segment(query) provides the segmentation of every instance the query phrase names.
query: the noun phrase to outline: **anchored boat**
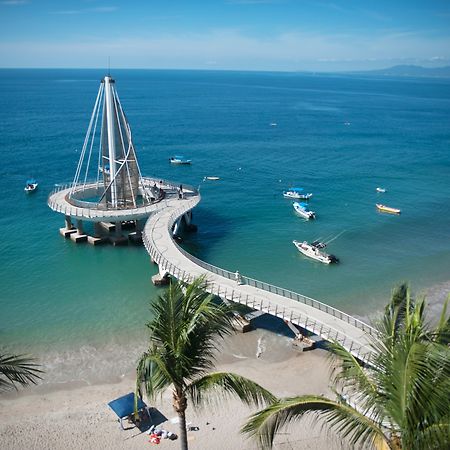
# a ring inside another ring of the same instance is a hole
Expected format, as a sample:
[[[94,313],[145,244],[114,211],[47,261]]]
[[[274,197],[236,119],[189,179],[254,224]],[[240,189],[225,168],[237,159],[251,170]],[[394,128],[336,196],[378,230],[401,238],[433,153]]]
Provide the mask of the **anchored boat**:
[[[310,193],[303,193],[304,189],[302,188],[293,187],[286,190],[288,191],[283,191],[283,196],[286,198],[309,200],[312,196],[314,194]]]
[[[26,187],[25,185],[24,191],[27,193],[31,193],[35,191],[38,187],[38,184],[36,180],[34,179],[28,179],[26,182]]]
[[[321,262],[325,264],[338,263],[339,260],[336,256],[323,252],[322,249],[326,247],[325,243],[319,241],[315,241],[311,243],[305,241],[301,242],[294,240],[293,243],[301,253],[308,257],[316,260]]]
[[[381,187],[377,187],[376,190],[378,193],[385,193],[386,191],[386,189]]]
[[[305,203],[293,202],[293,206],[296,213],[308,220],[313,219],[315,219],[315,212],[312,211],[308,209],[308,205]]]
[[[402,212],[400,211],[402,210],[390,207],[380,204],[376,204],[378,211],[386,213],[395,214],[399,214]]]
[[[170,158],[170,163],[174,164],[183,165],[187,165],[191,164],[191,160],[186,158],[183,156],[175,156]]]

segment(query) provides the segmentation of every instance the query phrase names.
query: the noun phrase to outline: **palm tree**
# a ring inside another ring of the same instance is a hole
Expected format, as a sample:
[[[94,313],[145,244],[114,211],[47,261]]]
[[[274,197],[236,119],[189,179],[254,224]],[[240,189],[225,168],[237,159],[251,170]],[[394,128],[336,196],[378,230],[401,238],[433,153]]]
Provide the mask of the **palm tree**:
[[[232,373],[218,372],[209,372],[214,368],[215,354],[218,348],[218,341],[233,331],[229,307],[215,302],[213,297],[204,291],[205,283],[204,278],[197,278],[190,286],[177,283],[171,284],[166,292],[151,304],[153,319],[147,324],[150,334],[150,346],[140,359],[137,369],[137,391],[143,386],[147,395],[152,398],[172,386],[173,406],[179,417],[181,449],[188,449],[185,414],[189,399],[195,407],[211,397],[234,395],[247,404],[259,405],[272,401],[276,398],[262,387],[248,379]]]
[[[282,427],[307,415],[315,416],[341,436],[346,437],[351,445],[369,448],[398,450],[415,449],[450,449],[450,413],[449,404],[450,382],[450,351],[449,347],[450,325],[446,312],[447,301],[443,309],[439,323],[434,328],[427,324],[424,314],[425,300],[414,302],[411,298],[408,286],[404,284],[394,290],[391,302],[386,308],[382,320],[376,325],[380,335],[373,343],[373,357],[370,365],[363,367],[347,350],[333,343],[334,358],[339,363],[331,375],[337,399],[333,400],[322,396],[311,395],[281,399],[253,415],[241,430],[245,433],[258,437],[262,446],[271,447],[276,434]]]
[[[4,352],[0,353],[0,391],[5,391],[11,389],[17,389],[17,384],[24,386],[31,384],[29,383],[35,384],[41,378],[40,374],[44,372],[39,369],[40,365],[36,364],[34,359],[28,357],[23,355],[16,355]]]

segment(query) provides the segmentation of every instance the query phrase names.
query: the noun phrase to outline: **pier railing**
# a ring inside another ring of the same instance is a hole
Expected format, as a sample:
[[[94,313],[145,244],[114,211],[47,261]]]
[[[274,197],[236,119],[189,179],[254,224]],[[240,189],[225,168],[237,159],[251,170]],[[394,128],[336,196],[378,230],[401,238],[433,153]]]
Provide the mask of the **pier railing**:
[[[296,324],[327,340],[339,342],[356,357],[362,361],[369,362],[371,350],[366,343],[361,343],[329,325],[303,314],[295,312],[288,307],[281,307],[270,302],[270,301],[254,295],[243,294],[237,285],[236,289],[226,287],[207,279],[206,289],[211,293],[225,299],[245,305],[253,309],[262,311]],[[289,290],[266,283],[252,278],[240,275],[243,284],[301,303],[326,313],[343,321],[360,330],[365,334],[376,338],[377,333],[375,329],[362,321],[324,303]],[[144,230],[143,237],[144,244],[153,261],[158,264],[160,268],[180,280],[188,283],[193,281],[195,276],[168,260],[153,241],[152,230],[147,228],[152,220],[150,218]],[[235,282],[235,273],[220,268],[199,259],[190,254],[174,242],[179,252],[198,266],[208,272],[213,273]],[[171,237],[173,224],[184,214],[191,209],[198,203],[199,199],[195,198],[183,202],[183,205],[172,212],[167,222],[167,231]]]
[[[164,196],[157,199],[154,202],[134,208],[112,209],[95,203],[72,198],[68,199],[69,193],[81,188],[93,190],[97,188],[99,182],[91,182],[84,185],[79,185],[74,187],[72,183],[59,184],[55,186],[51,193],[49,194],[47,204],[53,210],[68,216],[89,220],[102,219],[102,217],[107,217],[111,219],[121,220],[124,214],[131,216],[147,216],[161,208],[158,204],[164,200]],[[172,181],[147,177],[143,179],[143,187],[151,187],[155,185],[164,189],[165,194],[176,195],[179,185]],[[183,191],[187,197],[198,194],[197,188],[189,185],[183,185]],[[63,197],[63,191],[67,191]],[[55,194],[61,193],[59,196]]]

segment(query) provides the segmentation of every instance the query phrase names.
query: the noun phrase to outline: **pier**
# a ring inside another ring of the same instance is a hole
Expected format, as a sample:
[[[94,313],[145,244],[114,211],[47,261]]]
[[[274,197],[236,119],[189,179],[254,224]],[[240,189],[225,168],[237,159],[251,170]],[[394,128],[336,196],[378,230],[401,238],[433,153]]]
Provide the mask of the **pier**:
[[[300,294],[241,275],[236,280],[236,274],[207,263],[191,255],[179,246],[173,238],[173,227],[199,203],[201,195],[193,193],[182,200],[171,198],[166,199],[164,207],[152,214],[146,223],[143,232],[143,242],[153,262],[158,263],[160,279],[170,276],[187,283],[192,282],[196,277],[204,276],[206,280],[206,290],[220,298],[245,305],[252,309],[267,313],[296,325],[328,341],[335,341],[339,343],[361,361],[369,363],[371,352],[370,344],[376,337],[376,330],[362,321],[326,304]]]
[[[87,242],[95,246],[107,242],[115,246],[142,240],[153,262],[159,265],[159,275],[152,278],[155,284],[165,284],[170,276],[188,284],[200,276],[205,276],[207,291],[227,301],[243,304],[251,309],[272,315],[330,341],[337,341],[359,359],[369,363],[371,350],[370,341],[376,338],[376,331],[365,323],[345,313],[306,296],[213,266],[187,253],[176,242],[181,226],[193,231],[197,228],[192,223],[192,210],[200,201],[200,193],[196,188],[168,181],[142,176],[132,138],[131,129],[121,105],[115,86],[115,82],[108,74],[101,82],[73,181],[69,184],[55,187],[48,199],[48,206],[54,211],[64,215],[65,227],[60,229],[60,235],[75,242]],[[133,231],[124,236],[123,229],[131,227]]]

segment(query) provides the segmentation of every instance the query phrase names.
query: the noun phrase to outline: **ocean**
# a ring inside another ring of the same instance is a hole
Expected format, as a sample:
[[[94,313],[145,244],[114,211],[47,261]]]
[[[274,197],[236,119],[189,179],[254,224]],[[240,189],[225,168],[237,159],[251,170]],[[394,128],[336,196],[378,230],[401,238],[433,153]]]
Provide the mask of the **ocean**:
[[[183,246],[196,256],[212,264],[307,295],[364,318],[381,310],[395,285],[408,280],[416,293],[450,279],[450,199],[450,80],[288,73],[140,70],[112,70],[117,90],[131,127],[142,174],[199,186],[203,197],[193,216],[199,232],[185,236]],[[13,350],[35,354],[43,360],[52,382],[89,381],[120,375],[130,368],[145,343],[145,324],[150,318],[148,304],[163,291],[151,285],[151,277],[157,270],[142,247],[96,247],[74,244],[58,235],[65,220],[46,206],[47,197],[55,184],[72,181],[103,70],[7,70],[0,70],[0,148],[3,161],[0,167],[0,190],[2,194],[1,235],[0,344]],[[303,257],[291,241],[320,239],[331,241],[327,249],[341,260],[339,265],[327,266]],[[282,190],[297,185],[314,194],[310,206],[317,214],[316,221],[305,221],[293,213],[292,202],[282,197]],[[192,166],[172,166],[168,157],[179,153],[193,160]],[[29,196],[23,192],[25,181],[32,176],[39,180],[39,191]],[[402,210],[399,216],[378,213],[374,204],[379,202]],[[218,181],[203,180],[207,176],[221,177]],[[377,186],[386,188],[386,193],[376,193]]]

